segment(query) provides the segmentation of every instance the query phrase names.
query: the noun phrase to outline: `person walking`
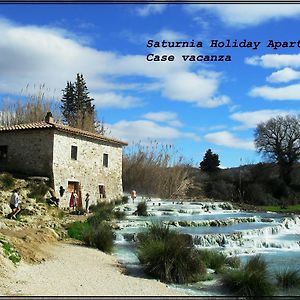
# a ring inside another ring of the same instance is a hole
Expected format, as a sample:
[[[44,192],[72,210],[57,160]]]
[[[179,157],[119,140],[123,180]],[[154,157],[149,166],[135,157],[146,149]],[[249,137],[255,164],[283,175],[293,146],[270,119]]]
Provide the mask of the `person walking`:
[[[18,190],[14,189],[16,190],[13,190],[10,200],[10,208],[12,209],[12,213],[8,216],[11,218],[16,219],[16,215],[20,212],[21,208],[20,207],[20,198],[18,194]]]
[[[86,213],[89,213],[89,205],[90,197],[89,193],[86,193],[85,203]]]
[[[134,190],[132,190],[131,193],[131,198],[134,204],[134,200],[136,199],[137,195],[136,191]]]

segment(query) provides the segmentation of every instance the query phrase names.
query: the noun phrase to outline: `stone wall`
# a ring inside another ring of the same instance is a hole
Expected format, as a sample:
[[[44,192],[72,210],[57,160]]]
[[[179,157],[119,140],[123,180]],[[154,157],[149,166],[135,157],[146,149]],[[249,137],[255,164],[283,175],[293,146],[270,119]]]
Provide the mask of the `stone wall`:
[[[8,146],[7,161],[5,162],[1,162],[1,169],[9,172],[25,174],[32,176],[39,176],[52,177],[52,157],[53,141],[54,135],[52,130],[44,129],[43,130],[36,129],[32,130],[24,130],[5,132],[1,132],[0,137],[0,146]]]
[[[54,188],[58,195],[60,185],[65,188],[65,194],[60,200],[61,206],[69,206],[70,192],[68,192],[68,181],[78,182],[80,186],[83,206],[85,205],[84,199],[87,192],[91,195],[91,203],[96,203],[99,201],[111,201],[121,196],[123,192],[122,187],[122,147],[119,145],[111,144],[101,141],[60,131],[55,131],[54,138],[53,168],[54,178]],[[77,146],[77,160],[71,159],[71,146]],[[105,186],[106,198],[100,198],[99,187],[100,184]],[[103,167],[103,153],[108,154],[108,167]]]

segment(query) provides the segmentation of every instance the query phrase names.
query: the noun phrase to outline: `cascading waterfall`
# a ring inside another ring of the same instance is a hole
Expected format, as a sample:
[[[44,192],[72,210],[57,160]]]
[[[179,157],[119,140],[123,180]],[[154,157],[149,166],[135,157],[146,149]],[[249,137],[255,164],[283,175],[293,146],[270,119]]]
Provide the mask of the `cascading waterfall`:
[[[140,217],[133,214],[136,210],[137,203],[143,199],[136,198],[135,204],[131,203],[120,206],[118,209],[125,212],[128,217],[122,221],[117,221],[114,225],[116,236],[115,245],[115,253],[119,261],[125,265],[130,275],[144,277],[138,258],[136,246],[137,236],[139,232],[144,231],[147,226],[153,222],[161,222],[170,227],[170,229],[192,236],[195,248],[206,248],[210,249],[214,248],[222,251],[229,255],[236,255],[244,259],[249,255],[256,254],[260,254],[264,256],[268,262],[270,268],[275,268],[282,265],[287,266],[294,266],[300,259],[300,220],[299,216],[286,216],[274,213],[256,212],[247,212],[234,209],[230,203],[222,202],[187,202],[163,201],[159,199],[155,199],[147,203],[148,207],[148,217]],[[213,294],[215,288],[213,284],[209,290],[209,295]],[[185,290],[191,287],[184,287]]]
[[[284,219],[281,223],[276,225],[257,229],[242,231],[236,233],[228,234],[215,234],[193,235],[193,239],[194,243],[197,247],[231,247],[229,248],[236,247],[234,248],[240,247],[240,253],[242,253],[244,248],[247,253],[249,248],[276,248],[280,249],[284,248],[289,249],[300,249],[300,221],[299,217],[289,217]],[[289,241],[280,240],[280,237],[284,236],[284,234],[299,234],[299,240]]]

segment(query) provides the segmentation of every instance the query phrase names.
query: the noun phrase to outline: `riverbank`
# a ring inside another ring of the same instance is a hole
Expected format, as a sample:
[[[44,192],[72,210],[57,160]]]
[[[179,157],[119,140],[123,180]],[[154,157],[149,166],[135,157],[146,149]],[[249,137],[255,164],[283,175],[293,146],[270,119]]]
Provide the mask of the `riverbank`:
[[[48,246],[47,250],[50,258],[39,264],[30,264],[22,262],[14,270],[10,275],[11,279],[6,281],[6,286],[2,288],[2,295],[13,296],[22,296],[26,295],[39,296],[139,296],[180,296],[187,295],[156,280],[139,278],[128,276],[122,273],[122,270],[115,257],[91,248],[73,244],[57,243],[59,244]]]

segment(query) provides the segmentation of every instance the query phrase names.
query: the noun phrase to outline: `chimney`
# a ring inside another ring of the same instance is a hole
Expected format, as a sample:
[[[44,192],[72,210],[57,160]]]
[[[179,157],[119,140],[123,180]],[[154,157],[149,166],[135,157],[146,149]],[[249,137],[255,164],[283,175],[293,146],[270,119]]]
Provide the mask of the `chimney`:
[[[50,124],[54,124],[54,119],[51,112],[47,112],[47,115],[45,117],[45,122]]]

